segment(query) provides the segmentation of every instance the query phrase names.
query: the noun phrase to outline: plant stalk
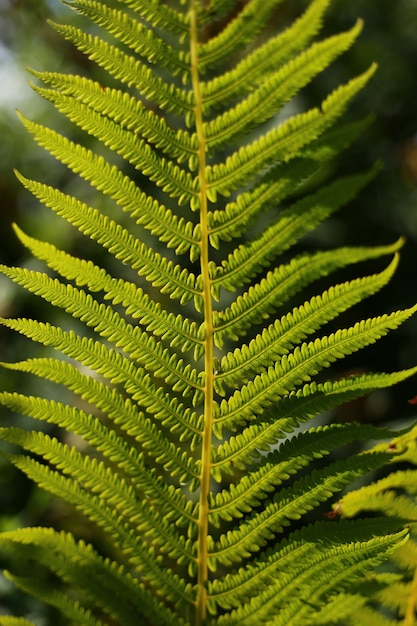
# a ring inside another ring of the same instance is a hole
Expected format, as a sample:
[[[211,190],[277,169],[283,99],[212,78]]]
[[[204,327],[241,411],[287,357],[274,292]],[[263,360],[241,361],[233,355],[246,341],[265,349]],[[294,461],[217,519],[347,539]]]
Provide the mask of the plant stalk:
[[[205,353],[204,424],[202,436],[201,465],[197,547],[198,552],[197,561],[197,582],[196,615],[195,626],[203,626],[206,617],[208,571],[208,534],[209,502],[211,466],[211,452],[213,417],[213,336],[214,332],[211,290],[211,281],[209,269],[209,242],[208,203],[206,189],[206,144],[203,125],[203,114],[198,65],[198,40],[196,0],[191,0],[190,19],[191,37],[190,35],[192,85],[195,97],[195,124],[198,141],[199,183],[200,216],[201,234],[201,254],[200,259],[203,290],[205,333]]]

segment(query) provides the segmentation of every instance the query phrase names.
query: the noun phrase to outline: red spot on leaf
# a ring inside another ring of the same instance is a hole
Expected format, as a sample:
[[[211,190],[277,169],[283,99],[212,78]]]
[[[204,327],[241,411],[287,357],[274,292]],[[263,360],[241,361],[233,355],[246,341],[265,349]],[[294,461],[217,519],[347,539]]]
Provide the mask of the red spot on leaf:
[[[417,395],[412,398],[413,399],[408,400],[408,403],[412,405],[417,405]]]
[[[328,519],[337,519],[340,515],[341,508],[339,503],[335,509],[331,511],[324,514],[324,518],[325,517]]]

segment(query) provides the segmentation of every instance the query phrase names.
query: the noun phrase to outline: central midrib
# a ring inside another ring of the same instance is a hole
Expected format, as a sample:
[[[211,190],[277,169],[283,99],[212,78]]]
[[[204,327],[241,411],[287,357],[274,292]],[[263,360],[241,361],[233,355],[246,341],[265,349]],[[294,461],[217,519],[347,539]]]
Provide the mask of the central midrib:
[[[204,133],[202,98],[198,67],[199,63],[198,55],[197,0],[192,0],[190,8],[190,35],[191,69],[192,86],[195,98],[195,124],[198,141],[199,187],[201,238],[200,243],[201,252],[200,261],[202,282],[203,306],[205,328],[204,349],[204,365],[205,375],[204,398],[204,422],[202,436],[198,527],[197,550],[197,588],[195,626],[203,626],[206,616],[208,571],[208,532],[209,504],[211,465],[211,453],[213,414],[214,379],[213,366],[213,338],[214,334],[212,301],[211,296],[211,283],[209,267],[209,233],[207,187],[206,172],[206,141]]]

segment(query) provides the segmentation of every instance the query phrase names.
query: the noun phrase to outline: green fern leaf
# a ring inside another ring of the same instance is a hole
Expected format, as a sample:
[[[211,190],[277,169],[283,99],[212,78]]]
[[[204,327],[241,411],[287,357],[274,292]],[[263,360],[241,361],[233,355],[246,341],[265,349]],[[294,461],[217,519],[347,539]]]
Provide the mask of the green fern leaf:
[[[62,113],[69,115],[71,111],[75,111],[77,106],[76,100],[83,103],[94,111],[113,120],[122,126],[139,134],[165,153],[167,157],[176,159],[180,162],[192,158],[196,151],[192,145],[195,135],[179,131],[175,132],[159,117],[152,111],[146,108],[141,101],[129,96],[121,90],[104,88],[97,82],[81,77],[71,77],[56,73],[46,73],[32,71],[34,76],[45,83],[51,85],[53,89],[40,88],[33,84],[34,89],[47,100],[51,101]]]
[[[306,181],[317,171],[319,167],[351,144],[357,136],[361,134],[370,120],[366,119],[364,121],[350,124],[336,131],[331,131],[322,138],[314,142],[314,148],[306,151],[306,159],[296,158],[287,163],[280,163],[259,180],[251,189],[240,194],[235,201],[229,202],[223,211],[215,211],[208,214],[208,218],[210,226],[210,242],[214,247],[218,247],[220,239],[228,241],[246,232],[256,216],[301,190]]]
[[[251,95],[241,102],[233,109],[226,112],[207,125],[205,132],[209,149],[233,143],[236,136],[247,133],[259,124],[268,120],[306,84],[311,81],[314,75],[320,72],[333,61],[336,56],[349,48],[361,29],[360,21],[349,33],[335,37],[312,46],[307,51],[285,66],[262,83]]]
[[[162,308],[159,302],[152,301],[147,294],[133,283],[120,279],[113,278],[101,268],[90,261],[84,261],[58,249],[49,243],[42,242],[26,235],[19,228],[15,227],[15,231],[22,242],[36,256],[47,263],[49,267],[68,280],[74,280],[78,286],[87,286],[90,292],[105,291],[105,299],[111,299],[114,305],[121,304],[125,309],[125,313],[138,320],[141,325],[145,326],[146,330],[156,336],[169,341],[172,347],[179,347],[183,353],[193,348],[195,361],[202,355],[204,334],[201,325],[198,329],[196,322],[191,322],[180,314],[175,315]]]
[[[73,44],[82,52],[88,55],[91,60],[104,67],[108,73],[128,86],[140,84],[143,95],[156,101],[161,108],[181,114],[185,110],[192,111],[193,107],[192,98],[183,90],[172,84],[168,85],[148,69],[144,63],[125,53],[120,48],[111,45],[99,37],[86,34],[79,29],[73,27],[51,23],[55,30]]]
[[[200,52],[203,71],[205,67],[214,65],[218,67],[232,55],[236,53],[242,46],[252,41],[255,37],[265,25],[273,9],[283,1],[281,0],[249,0],[242,9],[230,22],[221,33],[202,45]],[[215,2],[213,9],[219,17],[226,14],[234,7],[236,3],[226,1],[225,3]],[[203,16],[202,20],[203,24],[211,14],[211,8],[209,4],[206,10],[202,12]],[[221,4],[225,4],[223,8],[218,7]],[[200,14],[197,18],[201,19]]]
[[[321,295],[312,299],[263,330],[262,334],[258,336],[248,344],[236,349],[219,363],[219,370],[215,382],[217,391],[221,392],[225,383],[231,386],[242,380],[246,382],[250,375],[254,376],[258,372],[263,371],[270,366],[283,354],[287,354],[292,347],[318,329],[323,324],[332,319],[347,308],[362,300],[366,296],[376,292],[390,279],[397,265],[397,256],[387,269],[380,274],[336,285]]]
[[[157,388],[151,380],[150,376],[141,368],[137,368],[133,363],[128,361],[118,352],[107,348],[105,344],[95,341],[90,338],[77,336],[73,331],[63,331],[58,327],[32,320],[19,319],[15,320],[2,320],[5,325],[29,337],[35,341],[51,346],[72,358],[79,360],[83,365],[92,369],[115,384],[123,381],[125,388],[134,401],[140,401],[157,418],[165,424],[181,428],[183,438],[188,439],[198,434],[198,417],[190,407],[186,407],[175,398],[172,401],[162,387]]]
[[[349,102],[366,84],[376,70],[376,66],[372,66],[367,72],[345,85],[338,88],[323,101],[320,110],[316,109],[294,116],[278,127],[246,147],[241,148],[227,159],[223,164],[215,165],[207,171],[207,191],[208,197],[212,202],[216,201],[217,193],[227,196],[239,186],[251,181],[261,170],[279,160],[288,161],[298,155],[303,148],[318,138],[343,113]]]
[[[178,197],[180,205],[190,200],[195,195],[191,174],[164,158],[158,156],[144,139],[138,139],[134,132],[125,128],[103,116],[94,112],[87,106],[77,103],[70,109],[71,113],[67,114],[70,119],[80,125],[82,129],[95,136],[112,150],[116,152],[137,169],[148,176],[166,192]],[[20,116],[26,127],[35,137],[38,143],[64,162],[67,154],[75,153],[73,157],[69,162],[69,166],[76,171],[75,167],[80,164],[79,157],[79,152],[83,152],[83,148],[72,143],[58,133],[38,124],[32,123]]]
[[[39,468],[39,475],[44,475],[46,489],[50,481],[52,487],[57,484],[65,485],[66,481],[60,481],[61,474],[70,477],[73,482],[81,486],[79,491],[73,496],[75,504],[88,515],[92,514],[92,519],[96,522],[95,499],[89,494],[96,494],[104,511],[113,509],[119,517],[119,524],[129,532],[137,531],[146,533],[156,546],[180,563],[186,560],[191,570],[191,562],[194,558],[182,536],[171,527],[163,517],[150,507],[146,500],[139,500],[132,485],[95,459],[84,456],[72,448],[43,433],[29,432],[19,429],[5,429],[1,431],[3,440],[20,446],[27,451],[40,455],[56,470],[49,468],[47,474],[43,473],[43,468]],[[10,457],[18,467],[26,468],[26,464],[17,458]],[[36,462],[29,469],[36,472]]]
[[[136,53],[167,69],[174,75],[181,73],[188,77],[189,59],[189,54],[185,51],[180,54],[152,31],[123,11],[113,9],[98,2],[80,0],[71,2],[71,7],[103,28]]]
[[[357,545],[346,543],[346,532],[348,528],[344,525],[345,536],[341,538],[330,535],[333,540],[326,550],[327,538],[320,547],[315,541],[321,541],[319,531],[320,525],[305,529],[299,534],[295,533],[281,548],[268,555],[268,573],[281,575],[259,595],[244,603],[235,610],[219,619],[220,623],[236,625],[240,623],[248,625],[256,620],[266,621],[271,617],[275,617],[274,622],[281,625],[286,623],[299,624],[311,624],[311,617],[314,612],[314,602],[321,593],[332,595],[332,586],[337,584],[337,578],[347,581],[351,578],[355,578],[357,563],[351,562],[348,568],[344,557],[355,551],[363,552],[370,568],[375,564],[380,547],[383,543],[388,553],[394,551],[397,540],[401,543],[406,540],[404,531],[398,534],[375,537],[378,527],[378,520],[375,520],[375,525],[370,537],[364,537]],[[294,550],[300,554],[300,560],[297,568],[291,567],[291,554]],[[299,586],[299,582],[313,577],[314,582],[308,591]],[[249,572],[239,572],[239,594],[245,586],[243,575],[247,578]],[[291,596],[283,597],[288,589],[291,589]],[[256,569],[250,572],[256,579],[257,575]],[[278,615],[277,604],[283,607]],[[233,582],[228,578],[228,586]],[[316,557],[310,556],[313,551]],[[257,584],[263,586],[258,579]]]
[[[72,124],[76,140],[18,114],[36,142],[92,188],[84,197],[84,184],[74,195],[16,173],[28,192],[83,234],[84,259],[14,228],[19,240],[47,269],[0,266],[1,273],[60,312],[59,322],[21,317],[1,320],[2,325],[43,346],[45,354],[1,366],[37,378],[37,393],[0,391],[0,404],[32,422],[1,425],[2,455],[42,488],[73,506],[104,539],[101,550],[64,531],[33,527],[0,534],[0,550],[8,555],[8,576],[19,588],[57,609],[70,624],[143,626],[302,626],[383,623],[386,608],[401,619],[411,614],[417,540],[416,471],[397,464],[417,465],[417,429],[393,430],[361,424],[308,424],[321,413],[373,391],[401,382],[417,372],[417,366],[391,373],[366,373],[334,379],[330,366],[379,340],[417,313],[417,306],[334,327],[337,317],[385,287],[397,269],[403,238],[392,244],[292,252],[299,240],[355,197],[379,169],[329,180],[334,161],[364,130],[371,120],[343,121],[345,110],[375,72],[375,66],[337,87],[319,105],[287,115],[285,105],[352,46],[363,28],[360,20],[345,32],[318,38],[330,0],[311,0],[300,17],[277,33],[264,28],[280,13],[282,0],[181,0],[171,6],[161,0],[75,0],[65,3],[78,14],[79,25],[52,24],[56,31],[99,67],[99,75],[82,76],[32,69],[33,89]],[[357,278],[331,280],[333,272],[388,256],[390,262]],[[25,618],[0,618],[3,626],[30,626]],[[365,484],[370,474],[384,466],[384,478]],[[39,563],[36,575],[30,571],[31,558]],[[348,491],[358,477],[362,487]]]
[[[229,307],[219,312],[215,312],[215,339],[217,347],[223,347],[224,336],[236,340],[250,327],[257,323],[261,319],[266,319],[289,299],[310,283],[342,267],[396,251],[403,244],[401,239],[392,246],[369,248],[339,248],[337,256],[332,252],[320,252],[312,255],[306,254],[296,257],[286,265],[279,266],[258,283],[250,287],[243,295],[239,295]]]
[[[139,275],[145,275],[154,287],[161,288],[162,293],[167,293],[173,298],[180,296],[180,302],[185,303],[194,297],[197,307],[201,306],[201,293],[198,288],[201,281],[179,265],[175,265],[168,259],[155,252],[142,242],[138,240],[124,228],[95,209],[57,190],[44,185],[36,184],[36,196],[62,216],[79,228],[83,234],[90,236],[109,249],[114,256],[137,271]]]
[[[155,602],[150,602],[144,588],[134,580],[123,567],[109,560],[102,559],[91,547],[81,542],[76,543],[71,535],[62,533],[56,533],[50,529],[32,528],[2,534],[2,546],[9,544],[14,553],[22,554],[23,558],[28,557],[36,558],[43,564],[52,568],[55,573],[64,580],[70,580],[82,589],[87,596],[91,593],[91,587],[87,582],[93,571],[98,574],[93,599],[94,603],[107,612],[120,619],[120,614],[126,612],[121,622],[132,624],[141,603],[147,614],[152,615],[162,624],[161,617],[164,609]],[[49,595],[47,587],[44,583],[41,588],[43,595]],[[40,586],[39,581],[31,580],[30,586]],[[113,599],[108,603],[108,594]],[[125,598],[124,602],[119,602],[119,598]],[[78,607],[73,607],[74,614]],[[81,606],[77,612],[80,616]],[[59,554],[59,559],[54,557]]]
[[[341,203],[347,202],[354,197],[358,190],[369,181],[369,176],[359,176],[340,180],[322,189],[311,197],[304,198],[286,211],[283,211],[281,218],[262,232],[260,236],[253,239],[250,245],[241,245],[230,254],[227,260],[222,262],[222,267],[218,269],[216,277],[213,281],[214,286],[218,283],[225,289],[232,291],[246,282],[250,282],[253,277],[265,267],[269,266],[277,256],[287,249],[302,236],[341,207]]]
[[[222,515],[222,510],[228,520],[240,515],[239,511],[246,512],[259,505],[261,501],[266,498],[268,493],[273,491],[293,474],[309,464],[314,460],[326,456],[342,440],[346,443],[363,437],[382,436],[382,430],[366,429],[354,424],[344,425],[333,424],[322,429],[313,429],[283,443],[278,450],[270,453],[256,464],[256,469],[247,472],[239,481],[232,485],[229,490],[224,490],[212,498],[211,510],[215,516]],[[391,438],[396,434],[387,430],[386,437]],[[295,457],[294,451],[297,451],[299,456]],[[240,463],[234,461],[235,466]],[[240,468],[246,467],[242,463]]]
[[[251,465],[258,460],[260,451],[268,451],[270,447],[291,432],[301,423],[322,412],[361,396],[372,391],[395,384],[415,373],[417,368],[402,373],[388,374],[379,374],[354,376],[336,381],[328,381],[323,384],[306,384],[295,393],[290,394],[288,398],[283,398],[277,406],[256,423],[251,424],[219,446],[213,454],[213,475],[219,480],[220,472],[233,473],[235,466],[239,469]]]
[[[156,28],[160,27],[170,32],[181,35],[188,32],[188,25],[187,20],[184,14],[170,7],[162,6],[158,0],[122,0],[123,4],[129,7],[145,20],[151,25]]]
[[[285,396],[295,390],[297,386],[309,380],[334,361],[349,355],[365,346],[373,343],[379,338],[387,333],[389,329],[397,327],[401,317],[408,318],[417,310],[417,306],[406,311],[363,321],[348,329],[340,330],[336,333],[299,346],[290,354],[285,355],[264,372],[256,376],[239,390],[235,391],[229,400],[223,400],[214,414],[215,423],[222,427],[235,428],[237,424],[241,425],[247,420],[253,419],[281,397]]]
[[[1,268],[5,275],[32,292],[44,298],[55,306],[63,308],[75,318],[79,319],[101,336],[105,338],[127,354],[146,370],[152,372],[156,377],[161,377],[176,391],[182,391],[184,396],[194,395],[193,401],[195,405],[201,400],[202,392],[198,379],[202,377],[197,371],[184,363],[157,342],[137,327],[133,328],[112,308],[99,303],[88,294],[69,285],[64,285],[42,273],[16,268]]]
[[[316,0],[306,9],[305,14],[283,32],[272,38],[256,49],[251,55],[240,60],[230,73],[227,72],[211,81],[202,84],[206,112],[209,106],[219,107],[220,104],[225,104],[230,100],[249,92],[266,79],[275,69],[283,64],[295,54],[305,48],[318,31],[322,22],[323,15],[329,3],[329,0]],[[204,52],[200,56],[200,62],[203,69],[205,65]],[[231,44],[226,34],[222,34],[226,44]]]

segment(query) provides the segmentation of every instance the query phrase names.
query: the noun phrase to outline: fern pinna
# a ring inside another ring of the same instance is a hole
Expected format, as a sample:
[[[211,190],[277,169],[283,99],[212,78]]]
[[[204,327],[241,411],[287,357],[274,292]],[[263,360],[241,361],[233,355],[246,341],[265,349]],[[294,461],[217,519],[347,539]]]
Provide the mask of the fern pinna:
[[[78,320],[66,329],[34,319],[2,319],[4,326],[59,352],[3,366],[63,385],[80,398],[72,403],[3,391],[0,402],[12,410],[82,437],[86,445],[77,448],[38,429],[1,428],[7,458],[42,487],[77,507],[108,538],[108,555],[68,533],[48,528],[28,528],[2,533],[0,545],[11,557],[10,578],[25,591],[58,608],[72,624],[134,626],[210,625],[225,626],[334,624],[351,618],[366,602],[370,573],[405,544],[409,534],[404,515],[366,514],[359,520],[328,520],[318,508],[358,478],[404,454],[404,448],[388,442],[399,433],[351,423],[314,427],[302,426],[311,418],[341,403],[402,380],[416,371],[354,375],[336,380],[325,368],[386,335],[410,317],[417,307],[359,321],[352,326],[326,333],[326,323],[383,287],[394,274],[402,241],[377,247],[349,247],[289,255],[292,245],[353,198],[373,176],[375,171],[326,180],[326,166],[362,132],[368,121],[343,122],[343,112],[376,71],[374,66],[336,88],[315,108],[288,116],[279,113],[303,87],[353,45],[363,26],[359,20],[349,31],[319,40],[318,34],[330,0],[313,0],[298,20],[275,33],[259,36],[277,12],[282,0],[189,0],[171,4],[159,0],[74,0],[65,4],[84,17],[85,28],[53,23],[55,30],[100,66],[100,79],[33,70],[34,89],[79,128],[78,136],[92,135],[97,151],[21,116],[36,142],[98,191],[92,204],[18,173],[20,181],[35,197],[104,249],[107,262],[103,268],[90,258],[79,258],[15,229],[20,240],[49,271],[2,267],[3,274]],[[374,274],[314,289],[314,282],[342,268],[386,256],[386,268]],[[12,565],[34,559],[62,582],[54,586]],[[328,456],[334,449],[358,440],[386,441],[363,452],[338,458]],[[1,625],[28,625],[26,618],[1,618]]]

